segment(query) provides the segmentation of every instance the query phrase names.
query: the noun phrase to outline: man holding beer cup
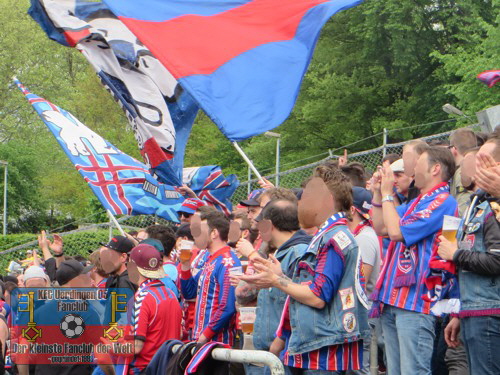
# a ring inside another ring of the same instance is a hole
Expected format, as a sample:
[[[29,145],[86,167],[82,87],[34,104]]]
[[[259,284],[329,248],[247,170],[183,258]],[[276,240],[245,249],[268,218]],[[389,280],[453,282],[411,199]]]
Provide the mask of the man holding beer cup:
[[[373,226],[379,236],[388,235],[392,241],[389,246],[384,266],[380,274],[373,296],[379,307],[376,311],[380,316],[386,347],[388,374],[429,374],[431,370],[431,360],[435,335],[435,317],[430,314],[435,302],[421,297],[429,295],[438,295],[437,290],[429,289],[426,283],[430,268],[429,264],[438,244],[438,236],[441,230],[444,215],[454,216],[457,211],[457,201],[450,195],[448,182],[455,172],[455,162],[449,150],[438,146],[425,148],[415,163],[415,186],[421,190],[419,196],[397,207],[394,204],[393,189],[394,175],[389,165],[384,165],[374,177],[373,216]]]
[[[196,273],[191,270],[191,257],[182,258],[180,278],[182,295],[186,299],[192,299],[198,297],[196,301],[195,316],[194,339],[200,343],[205,343],[212,340],[225,343],[232,346],[235,334],[235,288],[230,284],[229,269],[233,267],[242,266],[236,255],[227,244],[229,229],[229,222],[222,212],[216,211],[210,211],[201,214],[201,220],[200,237],[193,234],[196,240],[203,237],[206,242],[208,254],[202,269]]]
[[[456,237],[441,236],[438,252],[444,260],[452,260],[458,268],[461,306],[459,316],[452,319],[445,330],[445,340],[450,347],[458,347],[461,343],[458,336],[461,331],[468,358],[471,374],[491,375],[500,373],[500,362],[497,357],[500,346],[500,203],[496,182],[500,168],[500,138],[494,136],[482,146],[476,156],[476,183],[481,189],[474,193]]]

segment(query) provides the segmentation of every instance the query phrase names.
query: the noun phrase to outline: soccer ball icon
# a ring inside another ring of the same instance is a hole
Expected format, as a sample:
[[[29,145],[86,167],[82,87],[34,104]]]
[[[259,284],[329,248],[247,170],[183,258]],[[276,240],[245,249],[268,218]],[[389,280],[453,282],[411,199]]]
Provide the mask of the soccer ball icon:
[[[60,321],[60,329],[63,335],[69,339],[75,339],[81,336],[85,329],[85,324],[82,317],[76,314],[68,314]]]

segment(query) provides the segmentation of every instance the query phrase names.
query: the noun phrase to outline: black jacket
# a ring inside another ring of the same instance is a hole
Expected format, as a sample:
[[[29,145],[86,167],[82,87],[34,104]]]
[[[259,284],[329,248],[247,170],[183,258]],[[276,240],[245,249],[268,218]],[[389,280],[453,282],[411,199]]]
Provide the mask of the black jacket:
[[[484,227],[484,240],[486,248],[489,252],[477,252],[460,249],[455,252],[453,260],[458,267],[464,270],[469,271],[486,276],[496,276],[500,275],[500,224],[495,215],[491,215],[486,220]],[[500,202],[495,198],[493,198],[481,191],[478,195],[478,200],[487,200],[490,202]],[[499,251],[491,251],[495,249]]]
[[[107,280],[106,283],[105,287],[108,288],[127,288],[131,289],[134,293],[137,291],[138,287],[137,285],[130,281],[127,270],[124,271],[124,272],[119,275],[110,276]]]

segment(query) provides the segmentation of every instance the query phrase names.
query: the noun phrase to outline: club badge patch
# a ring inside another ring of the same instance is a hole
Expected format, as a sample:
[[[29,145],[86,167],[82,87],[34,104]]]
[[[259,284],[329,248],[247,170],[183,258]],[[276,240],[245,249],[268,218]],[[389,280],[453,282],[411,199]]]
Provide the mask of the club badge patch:
[[[345,313],[342,319],[343,325],[344,330],[349,333],[353,332],[355,330],[357,323],[355,315],[351,312]]]
[[[343,232],[339,231],[333,237],[333,238],[340,248],[342,250],[343,250],[352,243],[351,239]]]
[[[471,233],[475,232],[480,228],[481,224],[477,222],[475,223],[470,223],[468,224],[466,229],[466,233]]]
[[[342,302],[342,310],[347,310],[355,307],[354,297],[354,293],[352,287],[347,288],[339,290],[339,294]]]

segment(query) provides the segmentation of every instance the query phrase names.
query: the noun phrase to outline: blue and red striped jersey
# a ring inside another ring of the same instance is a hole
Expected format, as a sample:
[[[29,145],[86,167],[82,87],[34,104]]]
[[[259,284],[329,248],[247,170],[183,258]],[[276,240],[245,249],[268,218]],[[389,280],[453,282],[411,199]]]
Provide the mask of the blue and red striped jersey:
[[[197,298],[196,305],[194,335],[193,339],[196,340],[203,334],[207,339],[225,343],[231,345],[233,344],[235,329],[235,316],[236,312],[235,303],[235,289],[230,283],[229,272],[229,268],[241,265],[240,261],[230,247],[226,246],[208,256],[201,271],[194,274],[192,270],[186,271],[181,271],[181,290],[185,299]]]
[[[429,292],[424,282],[429,273],[429,263],[432,254],[438,245],[437,239],[441,232],[444,215],[457,216],[457,202],[449,193],[449,185],[441,184],[428,193],[396,208],[400,218],[400,227],[403,238],[402,242],[391,243],[384,263],[384,267],[377,282],[378,296],[377,300],[386,304],[407,310],[429,314],[432,303],[421,298]],[[409,276],[413,278],[412,282],[397,282]]]

